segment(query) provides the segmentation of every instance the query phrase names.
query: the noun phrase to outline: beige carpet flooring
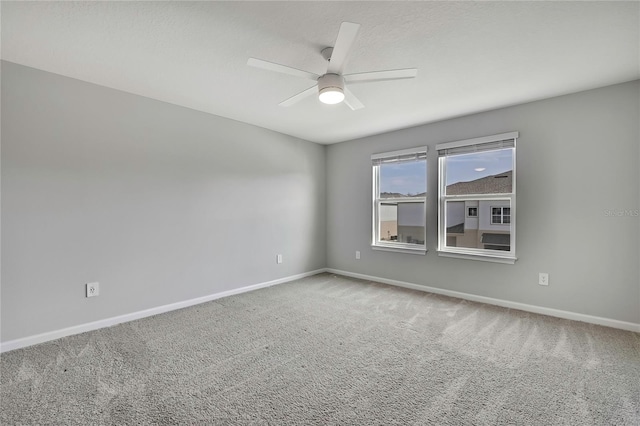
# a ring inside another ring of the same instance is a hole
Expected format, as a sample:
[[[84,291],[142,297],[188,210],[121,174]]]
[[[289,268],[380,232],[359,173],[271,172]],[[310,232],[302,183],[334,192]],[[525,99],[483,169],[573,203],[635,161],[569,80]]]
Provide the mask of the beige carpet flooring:
[[[553,318],[328,274],[319,275],[104,329],[5,353],[0,356],[0,424],[5,425],[174,425],[627,425],[640,426],[640,334]]]

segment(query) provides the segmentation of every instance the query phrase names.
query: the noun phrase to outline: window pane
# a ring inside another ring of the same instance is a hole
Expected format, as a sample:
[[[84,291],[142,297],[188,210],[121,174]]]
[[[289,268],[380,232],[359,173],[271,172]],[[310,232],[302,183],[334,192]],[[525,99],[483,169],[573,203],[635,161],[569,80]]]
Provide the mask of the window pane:
[[[513,148],[458,155],[446,156],[446,195],[480,194],[512,193]]]
[[[511,242],[510,215],[504,216],[504,211],[510,211],[510,200],[469,200],[465,201],[445,201],[445,226],[446,230],[445,247],[467,248],[491,250],[509,251]],[[465,212],[476,208],[477,216],[466,216]]]
[[[423,245],[425,236],[425,219],[426,215],[424,203],[400,202],[398,205],[398,241],[403,243],[418,244]]]
[[[379,213],[380,222],[379,226],[379,241],[391,241],[414,244],[424,244],[425,226],[424,227],[426,214],[424,202],[386,202],[380,204]]]
[[[384,203],[380,204],[379,213],[379,237],[380,241],[397,241],[398,232],[397,231],[397,203]]]
[[[380,170],[379,177],[380,181],[379,194],[380,198],[393,198],[417,196],[425,196],[426,190],[426,160],[407,162],[396,164],[383,164],[379,166]]]

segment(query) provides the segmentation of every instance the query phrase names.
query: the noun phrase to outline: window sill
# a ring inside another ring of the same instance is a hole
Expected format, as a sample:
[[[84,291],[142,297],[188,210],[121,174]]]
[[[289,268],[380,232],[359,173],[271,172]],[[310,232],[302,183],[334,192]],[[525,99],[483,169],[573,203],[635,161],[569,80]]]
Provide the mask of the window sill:
[[[471,260],[491,262],[497,263],[510,264],[514,264],[517,259],[516,257],[506,256],[497,256],[485,254],[467,253],[447,251],[438,250],[438,256]]]
[[[428,249],[424,248],[418,248],[398,247],[390,246],[376,245],[372,245],[373,250],[405,253],[417,255],[425,255]]]

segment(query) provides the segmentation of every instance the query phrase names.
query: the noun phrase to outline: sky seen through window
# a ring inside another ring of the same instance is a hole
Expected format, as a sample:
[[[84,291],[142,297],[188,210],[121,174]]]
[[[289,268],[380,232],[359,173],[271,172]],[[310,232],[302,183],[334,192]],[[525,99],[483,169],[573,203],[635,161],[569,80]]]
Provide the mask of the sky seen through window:
[[[513,152],[511,148],[498,150],[456,155],[447,157],[446,180],[446,186],[454,183],[470,181],[512,170]],[[426,193],[426,160],[392,164],[381,164],[380,169],[380,192],[394,193],[406,195],[414,195]]]

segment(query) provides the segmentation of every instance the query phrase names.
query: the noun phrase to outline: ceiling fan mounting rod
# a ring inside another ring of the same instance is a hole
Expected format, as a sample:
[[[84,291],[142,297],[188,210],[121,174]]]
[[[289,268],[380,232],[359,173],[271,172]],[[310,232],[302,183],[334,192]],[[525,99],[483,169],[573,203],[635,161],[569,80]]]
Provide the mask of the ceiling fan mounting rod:
[[[333,52],[334,47],[325,47],[321,52],[321,54],[325,60],[329,61],[331,60],[331,56]]]

